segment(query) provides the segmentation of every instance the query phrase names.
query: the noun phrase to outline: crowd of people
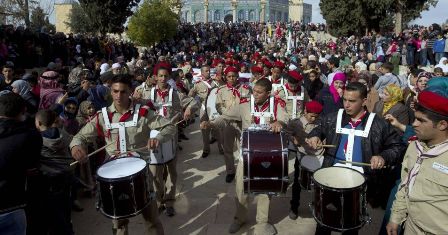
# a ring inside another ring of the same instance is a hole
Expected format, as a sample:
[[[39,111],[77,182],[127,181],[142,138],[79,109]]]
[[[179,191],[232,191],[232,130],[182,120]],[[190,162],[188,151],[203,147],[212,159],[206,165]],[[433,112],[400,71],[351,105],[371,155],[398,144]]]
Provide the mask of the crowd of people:
[[[156,193],[153,201],[139,212],[144,216],[146,234],[163,234],[163,226],[158,217],[161,212],[175,217],[174,208],[177,178],[176,166],[182,147],[179,141],[189,139],[183,130],[195,120],[199,121],[202,137],[202,159],[210,154],[210,145],[216,143],[226,168],[226,183],[236,182],[236,207],[229,233],[237,233],[247,220],[249,196],[243,183],[243,161],[238,161],[241,147],[240,138],[243,132],[254,130],[255,125],[276,133],[287,133],[289,141],[289,156],[295,159],[289,218],[298,219],[300,199],[299,171],[303,157],[317,159],[321,168],[340,166],[352,169],[363,174],[367,180],[367,201],[370,207],[386,209],[380,234],[431,234],[447,234],[448,204],[447,168],[448,161],[448,31],[435,24],[428,27],[411,26],[399,35],[374,33],[361,37],[353,36],[324,40],[312,37],[311,28],[300,24],[266,24],[245,22],[239,23],[180,24],[175,38],[139,51],[132,44],[105,38],[31,32],[22,28],[1,27],[0,35],[0,152],[0,230],[10,234],[73,234],[76,230],[71,223],[71,210],[83,211],[76,198],[82,193],[83,197],[96,195],[96,170],[106,162],[125,156],[140,157],[149,162],[149,191]],[[258,194],[255,234],[275,234],[276,230],[269,220],[270,194]],[[172,159],[154,163],[150,156],[169,142]],[[113,234],[127,234],[129,219],[114,218]],[[319,222],[315,234],[331,234],[332,228]],[[211,92],[217,97],[213,104],[207,101]],[[217,109],[217,117],[207,111],[210,106]],[[88,158],[87,154],[103,147],[94,157]],[[44,72],[24,69],[44,66]],[[343,233],[356,235],[358,227]],[[325,25],[317,25],[318,30],[324,30]],[[71,166],[73,159],[80,163]]]

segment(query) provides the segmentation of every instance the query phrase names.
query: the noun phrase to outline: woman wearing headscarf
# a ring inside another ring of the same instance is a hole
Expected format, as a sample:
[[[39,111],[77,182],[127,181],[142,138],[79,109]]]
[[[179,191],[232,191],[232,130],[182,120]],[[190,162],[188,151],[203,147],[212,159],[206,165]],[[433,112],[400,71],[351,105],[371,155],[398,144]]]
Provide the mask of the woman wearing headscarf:
[[[76,118],[79,124],[80,129],[81,128],[87,123],[95,116],[96,112],[95,106],[94,105],[92,101],[84,101],[80,103],[78,113]]]
[[[447,75],[448,73],[448,59],[446,57],[442,57],[439,62],[435,67],[436,68],[441,68],[443,71],[444,75]]]
[[[374,107],[373,112],[383,117],[390,113],[394,117],[396,117],[399,122],[405,125],[410,125],[409,109],[403,104],[403,92],[400,87],[395,84],[390,84],[385,87],[383,94],[383,99],[377,102]],[[397,129],[401,134],[402,130]]]
[[[27,112],[32,115],[33,115],[37,112],[38,108],[39,100],[31,91],[31,87],[29,83],[23,80],[17,80],[12,83],[12,91],[15,93],[20,95],[26,102]]]
[[[330,86],[322,88],[318,94],[316,100],[323,105],[323,110],[321,114],[325,115],[336,112],[343,107],[342,97],[345,89],[345,85],[347,80],[345,73],[336,73]]]

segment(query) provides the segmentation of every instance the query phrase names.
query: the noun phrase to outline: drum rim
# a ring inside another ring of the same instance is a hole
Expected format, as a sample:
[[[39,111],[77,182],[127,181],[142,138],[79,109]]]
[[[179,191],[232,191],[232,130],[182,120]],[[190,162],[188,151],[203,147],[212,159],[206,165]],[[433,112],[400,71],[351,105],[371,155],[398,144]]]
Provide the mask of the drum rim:
[[[354,189],[363,188],[365,187],[367,183],[367,179],[366,176],[365,176],[359,172],[351,168],[340,166],[330,166],[333,167],[348,169],[354,171],[358,173],[363,177],[364,181],[361,185],[353,187],[347,188],[336,188],[324,185],[318,182],[314,177],[314,173],[318,172],[317,171],[325,169],[331,167],[323,167],[318,169],[314,172],[313,173],[311,177],[312,181],[315,185],[313,188],[317,186],[316,185],[327,190],[339,192],[344,191],[350,191]]]
[[[100,207],[100,212],[106,217],[112,219],[124,219],[134,217],[142,213],[142,212],[145,208],[149,206],[152,200],[151,197],[146,204],[139,210],[131,214],[127,215],[120,216],[116,216],[110,215],[105,212],[103,207]]]
[[[126,157],[127,159],[134,158],[139,159],[145,162],[145,167],[137,172],[127,176],[123,176],[118,178],[105,178],[99,175],[98,172],[101,167],[102,166],[109,162],[110,162],[123,158],[118,158],[110,160],[101,165],[96,171],[97,181],[110,182],[114,182],[119,181],[125,179],[133,178],[138,175],[143,171],[148,170],[148,164],[146,161],[139,157]]]
[[[207,109],[209,101],[208,103],[208,99],[210,95],[212,92],[213,91],[216,89],[216,94],[219,89],[219,87],[214,87],[212,88],[211,88],[207,94],[206,99],[205,97],[205,102],[204,107],[205,105],[205,111],[206,115],[210,120],[210,114],[209,114]],[[215,101],[216,103],[216,98]],[[217,94],[216,95],[217,97]]]

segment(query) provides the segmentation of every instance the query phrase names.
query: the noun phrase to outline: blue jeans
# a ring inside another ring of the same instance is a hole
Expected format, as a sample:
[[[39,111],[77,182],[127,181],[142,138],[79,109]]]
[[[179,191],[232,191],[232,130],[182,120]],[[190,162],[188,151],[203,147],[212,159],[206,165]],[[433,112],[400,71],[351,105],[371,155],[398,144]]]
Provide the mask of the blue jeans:
[[[425,66],[426,66],[428,62],[427,55],[427,49],[425,48],[424,50],[423,48],[420,52],[420,65]]]
[[[0,214],[0,233],[3,235],[25,235],[26,233],[26,218],[24,209],[19,209],[8,213]]]
[[[446,53],[442,52],[436,52],[435,55],[435,62],[437,65],[440,61],[443,56],[444,58],[444,54]]]

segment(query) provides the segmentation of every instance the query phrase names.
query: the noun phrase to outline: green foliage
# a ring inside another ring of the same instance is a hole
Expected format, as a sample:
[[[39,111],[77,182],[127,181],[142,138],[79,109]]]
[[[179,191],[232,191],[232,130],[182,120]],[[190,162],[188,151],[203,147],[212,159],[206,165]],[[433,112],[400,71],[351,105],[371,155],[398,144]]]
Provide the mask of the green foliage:
[[[178,17],[171,9],[172,5],[165,1],[157,0],[145,0],[144,2],[131,18],[129,21],[127,33],[130,39],[140,46],[150,46],[162,40],[170,39],[175,36],[178,24]]]
[[[38,7],[37,7],[32,10],[30,20],[30,26],[32,30],[39,31],[43,28],[41,27],[45,27],[47,31],[55,31],[55,26],[49,22],[49,19],[47,15],[42,8]]]
[[[348,36],[353,34],[358,35],[363,35],[367,30],[386,31],[393,29],[394,25],[395,16],[398,12],[402,14],[403,24],[406,24],[412,20],[420,16],[421,12],[428,9],[430,5],[435,6],[439,0],[321,0],[319,5],[323,16],[326,21],[330,31],[333,36]]]
[[[72,9],[68,16],[69,21],[64,23],[70,28],[72,32],[77,33],[85,34],[88,33],[94,33],[98,32],[98,29],[94,26],[84,10],[78,3],[76,3],[72,5]]]
[[[137,6],[140,0],[79,0],[80,3],[85,12],[92,23],[99,32],[103,34],[108,33],[121,33],[125,30],[124,24],[130,15],[131,16],[133,13],[133,8]]]

